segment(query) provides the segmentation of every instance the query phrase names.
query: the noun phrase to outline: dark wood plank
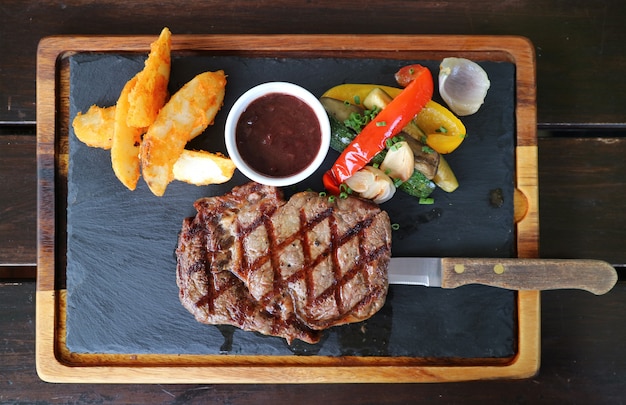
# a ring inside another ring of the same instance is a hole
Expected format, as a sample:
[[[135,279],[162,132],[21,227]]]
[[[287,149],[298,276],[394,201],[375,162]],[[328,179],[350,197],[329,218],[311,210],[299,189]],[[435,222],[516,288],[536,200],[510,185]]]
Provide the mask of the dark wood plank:
[[[496,398],[499,403],[620,403],[623,399],[623,383],[626,379],[626,328],[622,316],[626,310],[626,283],[619,283],[609,294],[599,297],[580,291],[555,291],[542,294],[542,365],[538,375],[532,378],[516,381],[488,381],[464,383],[431,384],[277,385],[170,385],[50,384],[42,382],[35,373],[34,348],[35,282],[0,282],[0,340],[0,403],[89,403],[134,404],[149,403],[178,404],[223,403],[249,405],[262,403],[289,404],[317,404],[321,401],[340,404],[468,403],[492,403]]]
[[[0,265],[16,265],[14,266],[34,265],[36,260],[36,186],[37,182],[35,152],[36,148],[34,136],[26,135],[0,135],[0,202],[0,245]]]
[[[540,126],[576,126],[597,125],[626,127],[626,120],[621,107],[626,104],[626,81],[619,80],[626,65],[624,18],[626,14],[626,3],[620,0],[580,1],[569,2],[534,0],[501,2],[491,1],[422,2],[403,0],[365,3],[353,0],[340,1],[296,2],[265,0],[252,3],[241,0],[202,2],[163,2],[152,0],[141,2],[97,2],[82,0],[64,4],[48,0],[8,0],[2,2],[0,34],[0,121],[35,123],[35,58],[38,41],[44,36],[62,34],[157,34],[163,26],[169,26],[174,34],[241,33],[328,33],[508,35],[523,35],[531,39],[537,48],[538,120]]]
[[[547,138],[539,140],[540,252],[541,257],[564,258],[597,258],[621,265],[626,264],[626,216],[624,216],[624,202],[626,198],[626,138]]]

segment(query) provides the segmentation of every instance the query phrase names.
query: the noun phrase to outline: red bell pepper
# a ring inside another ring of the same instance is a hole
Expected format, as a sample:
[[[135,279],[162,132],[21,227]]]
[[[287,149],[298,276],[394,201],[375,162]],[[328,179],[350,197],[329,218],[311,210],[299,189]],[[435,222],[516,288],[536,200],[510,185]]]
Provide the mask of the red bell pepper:
[[[421,65],[411,65],[413,79],[400,94],[393,99],[372,121],[368,123],[350,144],[343,151],[331,169],[324,174],[323,179],[324,186],[329,193],[336,195],[340,194],[340,186],[343,182],[365,166],[375,155],[385,148],[387,140],[399,133],[421,110],[432,97],[433,91],[433,79],[429,70]]]

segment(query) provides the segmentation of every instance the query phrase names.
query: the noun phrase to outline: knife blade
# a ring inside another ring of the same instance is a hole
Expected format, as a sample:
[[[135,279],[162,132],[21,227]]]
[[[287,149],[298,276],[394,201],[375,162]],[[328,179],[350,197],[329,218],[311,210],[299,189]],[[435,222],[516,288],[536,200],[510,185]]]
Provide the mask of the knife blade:
[[[618,280],[617,271],[608,263],[600,260],[584,259],[539,259],[517,258],[445,258],[411,257],[392,257],[388,270],[389,284],[421,285],[432,287],[453,288],[470,284],[480,284],[513,290],[543,290],[566,289],[582,289],[597,295],[604,294],[611,290]]]

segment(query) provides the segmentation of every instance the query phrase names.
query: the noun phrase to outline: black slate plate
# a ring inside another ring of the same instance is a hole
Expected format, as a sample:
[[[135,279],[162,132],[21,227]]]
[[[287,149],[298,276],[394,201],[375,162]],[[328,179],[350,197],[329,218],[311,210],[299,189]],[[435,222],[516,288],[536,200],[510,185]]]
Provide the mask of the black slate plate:
[[[451,290],[417,287],[391,286],[387,303],[377,315],[362,323],[332,328],[316,346],[297,342],[289,347],[284,340],[225,327],[208,326],[197,323],[178,301],[173,252],[183,217],[195,215],[192,202],[202,196],[220,194],[247,180],[239,173],[226,185],[198,187],[176,182],[169,185],[164,198],[154,197],[142,181],[132,193],[117,181],[110,167],[110,152],[86,147],[76,139],[70,127],[67,217],[67,348],[74,353],[110,353],[217,354],[404,356],[434,358],[511,358],[516,352],[516,293],[477,285]],[[393,254],[397,256],[472,256],[515,257],[513,213],[515,129],[515,65],[508,63],[479,61],[489,74],[492,85],[485,103],[477,114],[463,119],[469,136],[458,150],[446,157],[462,185],[455,193],[435,192],[433,205],[419,205],[416,200],[400,193],[383,207],[401,228],[393,234]],[[393,73],[405,63],[420,62],[437,74],[438,61],[412,61],[328,58],[304,59],[250,58],[226,56],[188,55],[173,57],[170,90],[174,92],[195,75],[204,71],[224,69],[229,80],[223,109],[212,126],[189,146],[214,151],[225,151],[222,133],[227,112],[240,94],[257,83],[275,80],[296,82],[319,96],[331,86],[346,82],[365,82],[393,85]],[[70,58],[70,122],[78,111],[86,111],[91,104],[113,105],[124,83],[142,68],[145,55],[79,53]],[[331,150],[323,168],[307,182],[286,190],[287,194],[305,188],[321,189],[321,175],[338,155]],[[499,208],[490,203],[490,192],[500,189],[505,201]]]

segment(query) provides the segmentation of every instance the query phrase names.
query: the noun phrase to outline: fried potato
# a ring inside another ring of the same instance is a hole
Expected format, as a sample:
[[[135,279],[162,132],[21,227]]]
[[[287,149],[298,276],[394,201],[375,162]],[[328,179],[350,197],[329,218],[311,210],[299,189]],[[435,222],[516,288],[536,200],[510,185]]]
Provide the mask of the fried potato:
[[[127,82],[122,91],[117,102],[115,110],[113,138],[111,148],[111,161],[113,170],[116,176],[128,189],[135,190],[140,174],[140,161],[139,157],[141,141],[141,136],[144,132],[144,128],[138,128],[127,126],[127,116],[129,108],[129,94],[137,83],[137,75]]]
[[[234,173],[236,167],[232,160],[219,153],[214,153],[203,151],[196,151],[184,150],[174,165],[173,170],[174,179],[198,186],[204,185],[225,183],[231,179]]]
[[[217,113],[222,105],[225,91],[226,79],[223,71],[200,73],[177,91],[160,111],[155,121],[148,129],[141,144],[141,163],[143,176],[151,191],[158,196],[162,196],[168,184],[174,179],[173,168],[175,163],[182,153],[187,142],[204,131],[208,125],[212,124]]]
[[[128,126],[141,128],[150,126],[157,117],[158,111],[162,108],[166,101],[168,94],[167,88],[169,80],[171,65],[171,33],[167,27],[162,30],[158,39],[151,44],[151,50],[144,64],[144,69],[137,75],[137,84],[132,90],[129,95],[129,102],[130,106],[127,118]]]
[[[105,108],[92,105],[86,113],[82,114],[79,112],[73,120],[72,125],[76,137],[82,142],[91,147],[101,148],[107,150],[111,148],[114,129],[115,106]]]

